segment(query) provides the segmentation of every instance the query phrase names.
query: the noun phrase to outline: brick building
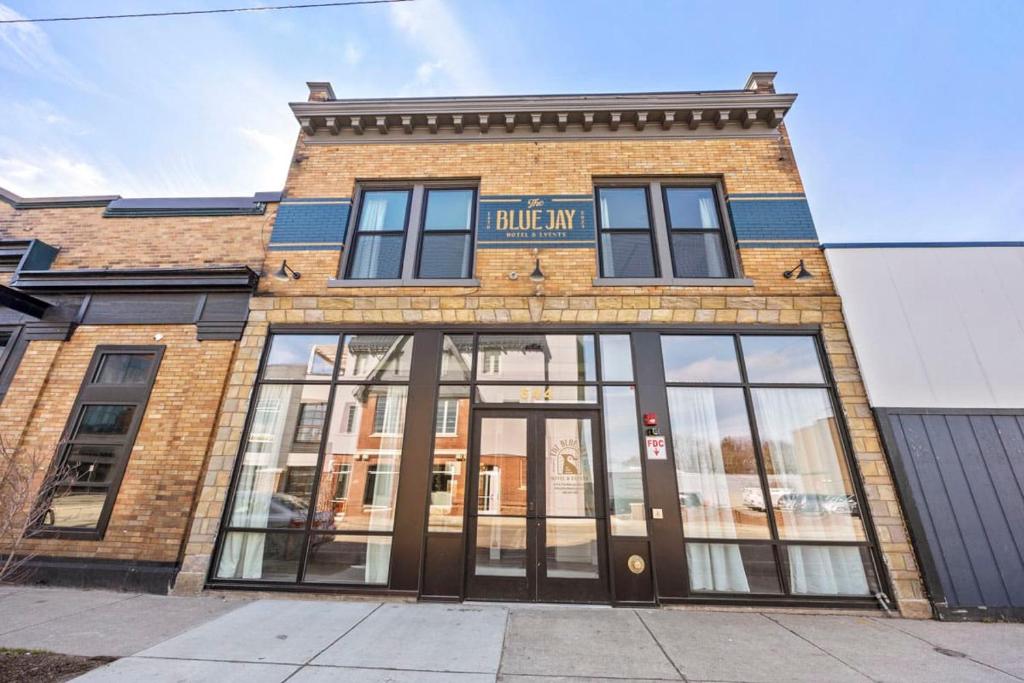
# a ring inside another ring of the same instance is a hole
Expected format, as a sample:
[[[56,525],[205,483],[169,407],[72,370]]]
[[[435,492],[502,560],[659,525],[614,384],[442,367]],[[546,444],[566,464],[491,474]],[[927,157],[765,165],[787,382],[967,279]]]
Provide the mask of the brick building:
[[[776,93],[772,73],[754,73],[743,90],[641,94],[338,100],[327,83],[310,83],[310,101],[291,105],[301,129],[283,193],[211,200],[24,199],[3,195],[0,230],[12,275],[3,292],[7,352],[0,373],[2,434],[17,448],[55,448],[79,478],[59,488],[30,544],[51,576],[136,577],[179,593],[218,588],[384,593],[434,599],[506,599],[641,604],[687,602],[877,607],[881,593],[906,615],[928,614],[914,555],[783,122],[796,96]]]

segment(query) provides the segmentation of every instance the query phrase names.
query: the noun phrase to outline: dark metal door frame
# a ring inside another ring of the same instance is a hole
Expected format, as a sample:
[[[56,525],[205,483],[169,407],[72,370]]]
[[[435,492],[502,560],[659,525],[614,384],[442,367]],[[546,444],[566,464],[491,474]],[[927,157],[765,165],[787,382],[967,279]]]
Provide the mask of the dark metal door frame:
[[[595,407],[552,407],[548,406],[510,407],[497,405],[473,409],[472,445],[468,460],[468,486],[465,598],[478,600],[607,603],[611,602],[610,577],[608,558],[608,526],[605,487],[605,466],[600,425],[600,410]],[[595,579],[546,578],[547,563],[544,551],[547,513],[545,497],[546,483],[545,422],[547,418],[589,419],[593,452],[594,520],[597,531],[598,563],[599,578]],[[488,418],[526,419],[527,443],[526,577],[481,577],[475,575],[477,524],[478,520],[480,448],[482,429],[481,421]]]

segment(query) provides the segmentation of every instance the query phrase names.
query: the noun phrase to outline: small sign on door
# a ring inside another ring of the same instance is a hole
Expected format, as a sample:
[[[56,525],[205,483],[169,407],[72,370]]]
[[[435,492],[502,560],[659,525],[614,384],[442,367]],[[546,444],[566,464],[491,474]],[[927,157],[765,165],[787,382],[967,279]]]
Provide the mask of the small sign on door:
[[[666,443],[665,436],[645,436],[646,452],[646,457],[648,461],[653,460],[667,460]]]

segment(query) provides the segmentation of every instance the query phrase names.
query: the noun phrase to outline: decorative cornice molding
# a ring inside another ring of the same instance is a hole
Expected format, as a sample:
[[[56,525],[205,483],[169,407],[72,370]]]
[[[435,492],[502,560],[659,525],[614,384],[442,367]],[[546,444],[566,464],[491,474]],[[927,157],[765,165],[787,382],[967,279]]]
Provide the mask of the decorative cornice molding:
[[[476,141],[521,139],[557,139],[565,137],[677,137],[777,135],[779,125],[797,97],[793,94],[777,94],[764,87],[757,89],[718,91],[621,94],[347,99],[329,99],[289,104],[308,142],[321,143],[362,142],[413,142],[470,139]]]

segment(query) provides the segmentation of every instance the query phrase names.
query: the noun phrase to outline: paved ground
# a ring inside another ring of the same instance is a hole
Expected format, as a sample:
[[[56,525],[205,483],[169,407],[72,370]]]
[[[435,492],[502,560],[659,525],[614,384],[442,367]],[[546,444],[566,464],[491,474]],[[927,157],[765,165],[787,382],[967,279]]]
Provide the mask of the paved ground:
[[[495,683],[555,683],[561,681],[681,680],[698,681],[1024,681],[1024,624],[952,624],[829,614],[677,609],[644,610],[465,604],[459,605],[292,599],[177,598],[77,590],[0,587],[0,647],[36,648],[73,654],[121,656],[120,660],[77,679],[84,682],[185,681],[314,683],[324,681]]]

